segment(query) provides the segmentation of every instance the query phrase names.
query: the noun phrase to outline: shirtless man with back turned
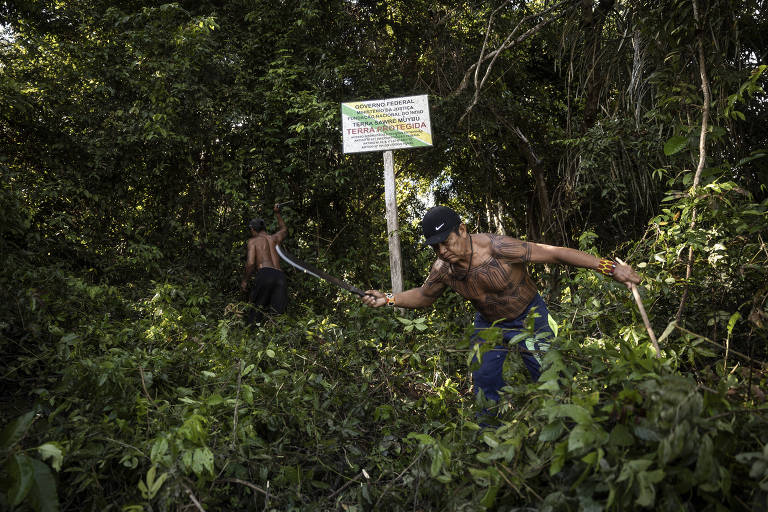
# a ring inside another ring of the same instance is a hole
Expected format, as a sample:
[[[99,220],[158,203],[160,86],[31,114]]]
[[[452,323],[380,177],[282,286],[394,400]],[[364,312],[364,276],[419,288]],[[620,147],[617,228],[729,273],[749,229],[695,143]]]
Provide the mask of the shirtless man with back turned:
[[[280,209],[277,203],[273,209],[277,218],[279,229],[274,234],[270,234],[266,231],[265,222],[262,218],[255,218],[249,222],[251,237],[247,242],[247,251],[245,271],[241,284],[241,290],[247,291],[249,281],[252,274],[256,271],[248,300],[252,303],[246,324],[261,323],[265,314],[283,314],[287,306],[287,285],[285,275],[280,268],[280,262],[275,246],[281,243],[287,236],[287,227],[280,214]]]

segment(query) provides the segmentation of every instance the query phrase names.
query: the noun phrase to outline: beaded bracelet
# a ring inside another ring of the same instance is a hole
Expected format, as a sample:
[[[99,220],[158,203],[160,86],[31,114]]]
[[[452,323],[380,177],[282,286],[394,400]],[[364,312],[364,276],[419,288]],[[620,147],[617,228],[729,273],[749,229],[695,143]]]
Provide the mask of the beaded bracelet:
[[[616,263],[609,259],[605,258],[601,258],[598,265],[597,271],[607,276],[613,276],[614,271],[616,267]]]
[[[391,293],[386,293],[387,305],[390,306],[395,306],[395,299],[393,294]]]

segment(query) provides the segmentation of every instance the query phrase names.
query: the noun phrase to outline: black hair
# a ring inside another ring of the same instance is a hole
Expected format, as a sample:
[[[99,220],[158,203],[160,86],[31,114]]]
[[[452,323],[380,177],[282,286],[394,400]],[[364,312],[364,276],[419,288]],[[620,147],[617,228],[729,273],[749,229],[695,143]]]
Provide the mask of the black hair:
[[[248,227],[257,231],[262,231],[266,229],[266,225],[264,220],[260,218],[253,218],[249,223]]]

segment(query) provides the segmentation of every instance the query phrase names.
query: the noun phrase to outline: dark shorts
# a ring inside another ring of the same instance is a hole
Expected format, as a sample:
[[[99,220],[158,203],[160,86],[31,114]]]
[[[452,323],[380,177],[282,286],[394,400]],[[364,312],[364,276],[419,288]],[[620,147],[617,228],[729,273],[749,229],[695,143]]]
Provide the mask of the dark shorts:
[[[248,316],[248,324],[263,321],[265,314],[281,314],[285,312],[287,305],[287,283],[285,275],[281,270],[273,268],[262,268],[255,274],[249,297],[252,306]]]
[[[541,361],[544,354],[549,348],[551,338],[555,336],[548,324],[549,311],[541,296],[537,294],[521,315],[514,319],[496,322],[495,327],[501,328],[503,336],[502,342],[481,356],[481,367],[472,373],[475,392],[482,390],[487,399],[498,401],[499,397],[498,391],[505,386],[502,371],[504,362],[509,351],[519,351],[533,381],[537,381],[541,374]],[[494,326],[494,323],[487,320],[480,313],[476,313],[474,325],[473,343],[482,343],[486,342],[478,335],[482,330]],[[516,342],[516,346],[509,346],[510,340],[525,332],[525,322],[527,317],[533,313],[539,314],[534,320],[534,337],[527,336]],[[477,361],[476,357],[473,362]]]

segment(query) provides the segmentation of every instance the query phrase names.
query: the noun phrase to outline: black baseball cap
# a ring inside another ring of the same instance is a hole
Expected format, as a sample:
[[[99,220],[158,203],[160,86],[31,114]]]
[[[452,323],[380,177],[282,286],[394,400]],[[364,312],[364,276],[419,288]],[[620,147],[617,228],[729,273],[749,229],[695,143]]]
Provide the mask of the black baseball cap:
[[[259,218],[254,218],[248,224],[249,228],[254,229],[257,231],[260,231],[265,230],[265,222],[263,219]]]
[[[461,220],[457,213],[449,207],[443,206],[435,206],[428,211],[424,216],[422,222],[422,228],[425,239],[424,245],[434,245],[443,242],[455,228],[461,224]]]

